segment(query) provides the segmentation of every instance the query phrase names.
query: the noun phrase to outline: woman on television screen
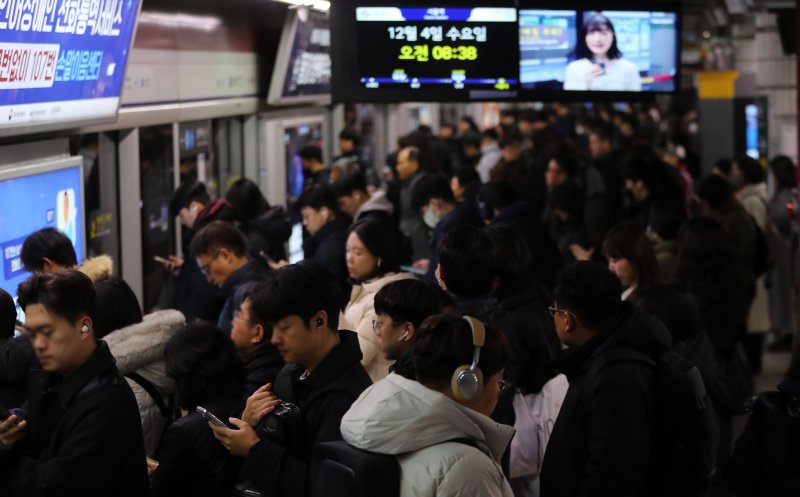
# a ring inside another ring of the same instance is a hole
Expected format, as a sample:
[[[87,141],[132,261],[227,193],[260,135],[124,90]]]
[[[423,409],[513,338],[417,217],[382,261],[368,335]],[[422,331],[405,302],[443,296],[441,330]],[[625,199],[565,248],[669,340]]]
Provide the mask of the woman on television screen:
[[[566,69],[564,84],[564,90],[591,91],[641,91],[641,79],[637,66],[631,61],[624,59],[617,45],[616,34],[612,23],[607,17],[598,12],[590,12],[585,15],[583,24],[575,52],[575,60],[569,63]]]

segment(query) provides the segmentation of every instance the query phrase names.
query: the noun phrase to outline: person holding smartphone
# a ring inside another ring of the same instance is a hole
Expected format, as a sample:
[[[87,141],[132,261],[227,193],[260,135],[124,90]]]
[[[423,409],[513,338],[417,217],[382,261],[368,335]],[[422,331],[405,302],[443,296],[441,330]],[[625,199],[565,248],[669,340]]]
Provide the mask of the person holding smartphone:
[[[589,12],[585,14],[575,53],[575,60],[567,65],[564,81],[564,90],[581,91],[642,91],[641,77],[638,68],[633,62],[625,59],[617,44],[617,37],[612,23],[609,18],[599,12]]]
[[[242,363],[230,338],[216,326],[203,321],[193,321],[175,334],[167,343],[164,353],[167,376],[174,380],[178,405],[189,412],[168,427],[156,458],[158,462],[151,475],[151,496],[190,496],[229,497],[239,463],[217,442],[207,425],[209,421],[227,420],[231,416],[239,413],[244,406],[243,396],[245,372]]]
[[[70,495],[139,497],[148,495],[143,436],[138,407],[131,389],[119,372],[107,345],[95,337],[96,292],[90,278],[75,270],[55,273],[35,273],[18,288],[18,301],[26,315],[25,327],[42,370],[31,370],[27,408],[23,414],[18,411],[0,423],[0,496]]]

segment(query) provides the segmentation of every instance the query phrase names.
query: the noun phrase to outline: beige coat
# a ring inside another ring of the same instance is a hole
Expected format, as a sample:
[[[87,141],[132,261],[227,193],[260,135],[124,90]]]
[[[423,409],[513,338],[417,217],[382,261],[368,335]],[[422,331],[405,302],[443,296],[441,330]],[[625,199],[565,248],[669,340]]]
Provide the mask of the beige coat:
[[[737,193],[737,197],[747,212],[754,218],[756,223],[763,233],[767,233],[771,228],[767,204],[767,187],[766,182],[754,185],[747,185]],[[755,280],[755,295],[748,316],[747,330],[751,333],[762,333],[771,330],[771,325],[769,311],[768,291],[766,287],[766,274]]]
[[[378,348],[378,340],[372,329],[372,321],[377,318],[374,307],[374,297],[381,288],[391,282],[415,277],[409,273],[390,273],[381,277],[353,287],[350,300],[340,321],[340,329],[346,329],[354,331],[358,334],[359,341],[363,356],[362,362],[372,381],[376,382],[388,375],[388,369],[392,362],[386,359]]]

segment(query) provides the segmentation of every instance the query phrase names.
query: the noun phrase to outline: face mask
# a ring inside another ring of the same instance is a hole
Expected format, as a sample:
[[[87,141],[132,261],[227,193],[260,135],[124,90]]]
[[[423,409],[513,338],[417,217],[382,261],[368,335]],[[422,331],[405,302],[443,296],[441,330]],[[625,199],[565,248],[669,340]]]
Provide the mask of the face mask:
[[[436,215],[433,211],[432,206],[431,208],[430,204],[423,215],[423,220],[427,226],[434,229],[441,219],[440,216]]]

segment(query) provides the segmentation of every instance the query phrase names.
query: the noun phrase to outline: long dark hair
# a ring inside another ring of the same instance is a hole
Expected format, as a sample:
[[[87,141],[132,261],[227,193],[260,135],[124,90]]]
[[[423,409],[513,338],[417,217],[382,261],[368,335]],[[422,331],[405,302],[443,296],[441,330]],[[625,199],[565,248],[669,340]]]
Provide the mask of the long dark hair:
[[[609,18],[599,12],[593,11],[585,14],[575,50],[575,59],[578,60],[585,58],[593,61],[594,55],[588,47],[586,43],[586,36],[593,31],[607,30],[611,31],[613,38],[612,44],[607,53],[607,57],[612,60],[624,57],[617,45],[617,37],[612,23]]]
[[[603,243],[603,251],[606,258],[627,259],[635,269],[637,273],[637,283],[635,292],[654,285],[658,283],[658,266],[652,245],[642,229],[634,223],[623,223],[612,228],[607,235]]]
[[[252,180],[245,178],[241,178],[232,184],[226,195],[226,200],[232,205],[235,221],[244,222],[258,217],[269,209],[270,205],[259,188]]]
[[[401,259],[400,245],[401,241],[399,235],[394,227],[384,220],[372,218],[366,218],[354,224],[350,229],[349,233],[355,233],[367,249],[375,258],[380,259],[380,263],[373,272],[363,280],[367,280],[382,276],[390,273],[399,271]]]

